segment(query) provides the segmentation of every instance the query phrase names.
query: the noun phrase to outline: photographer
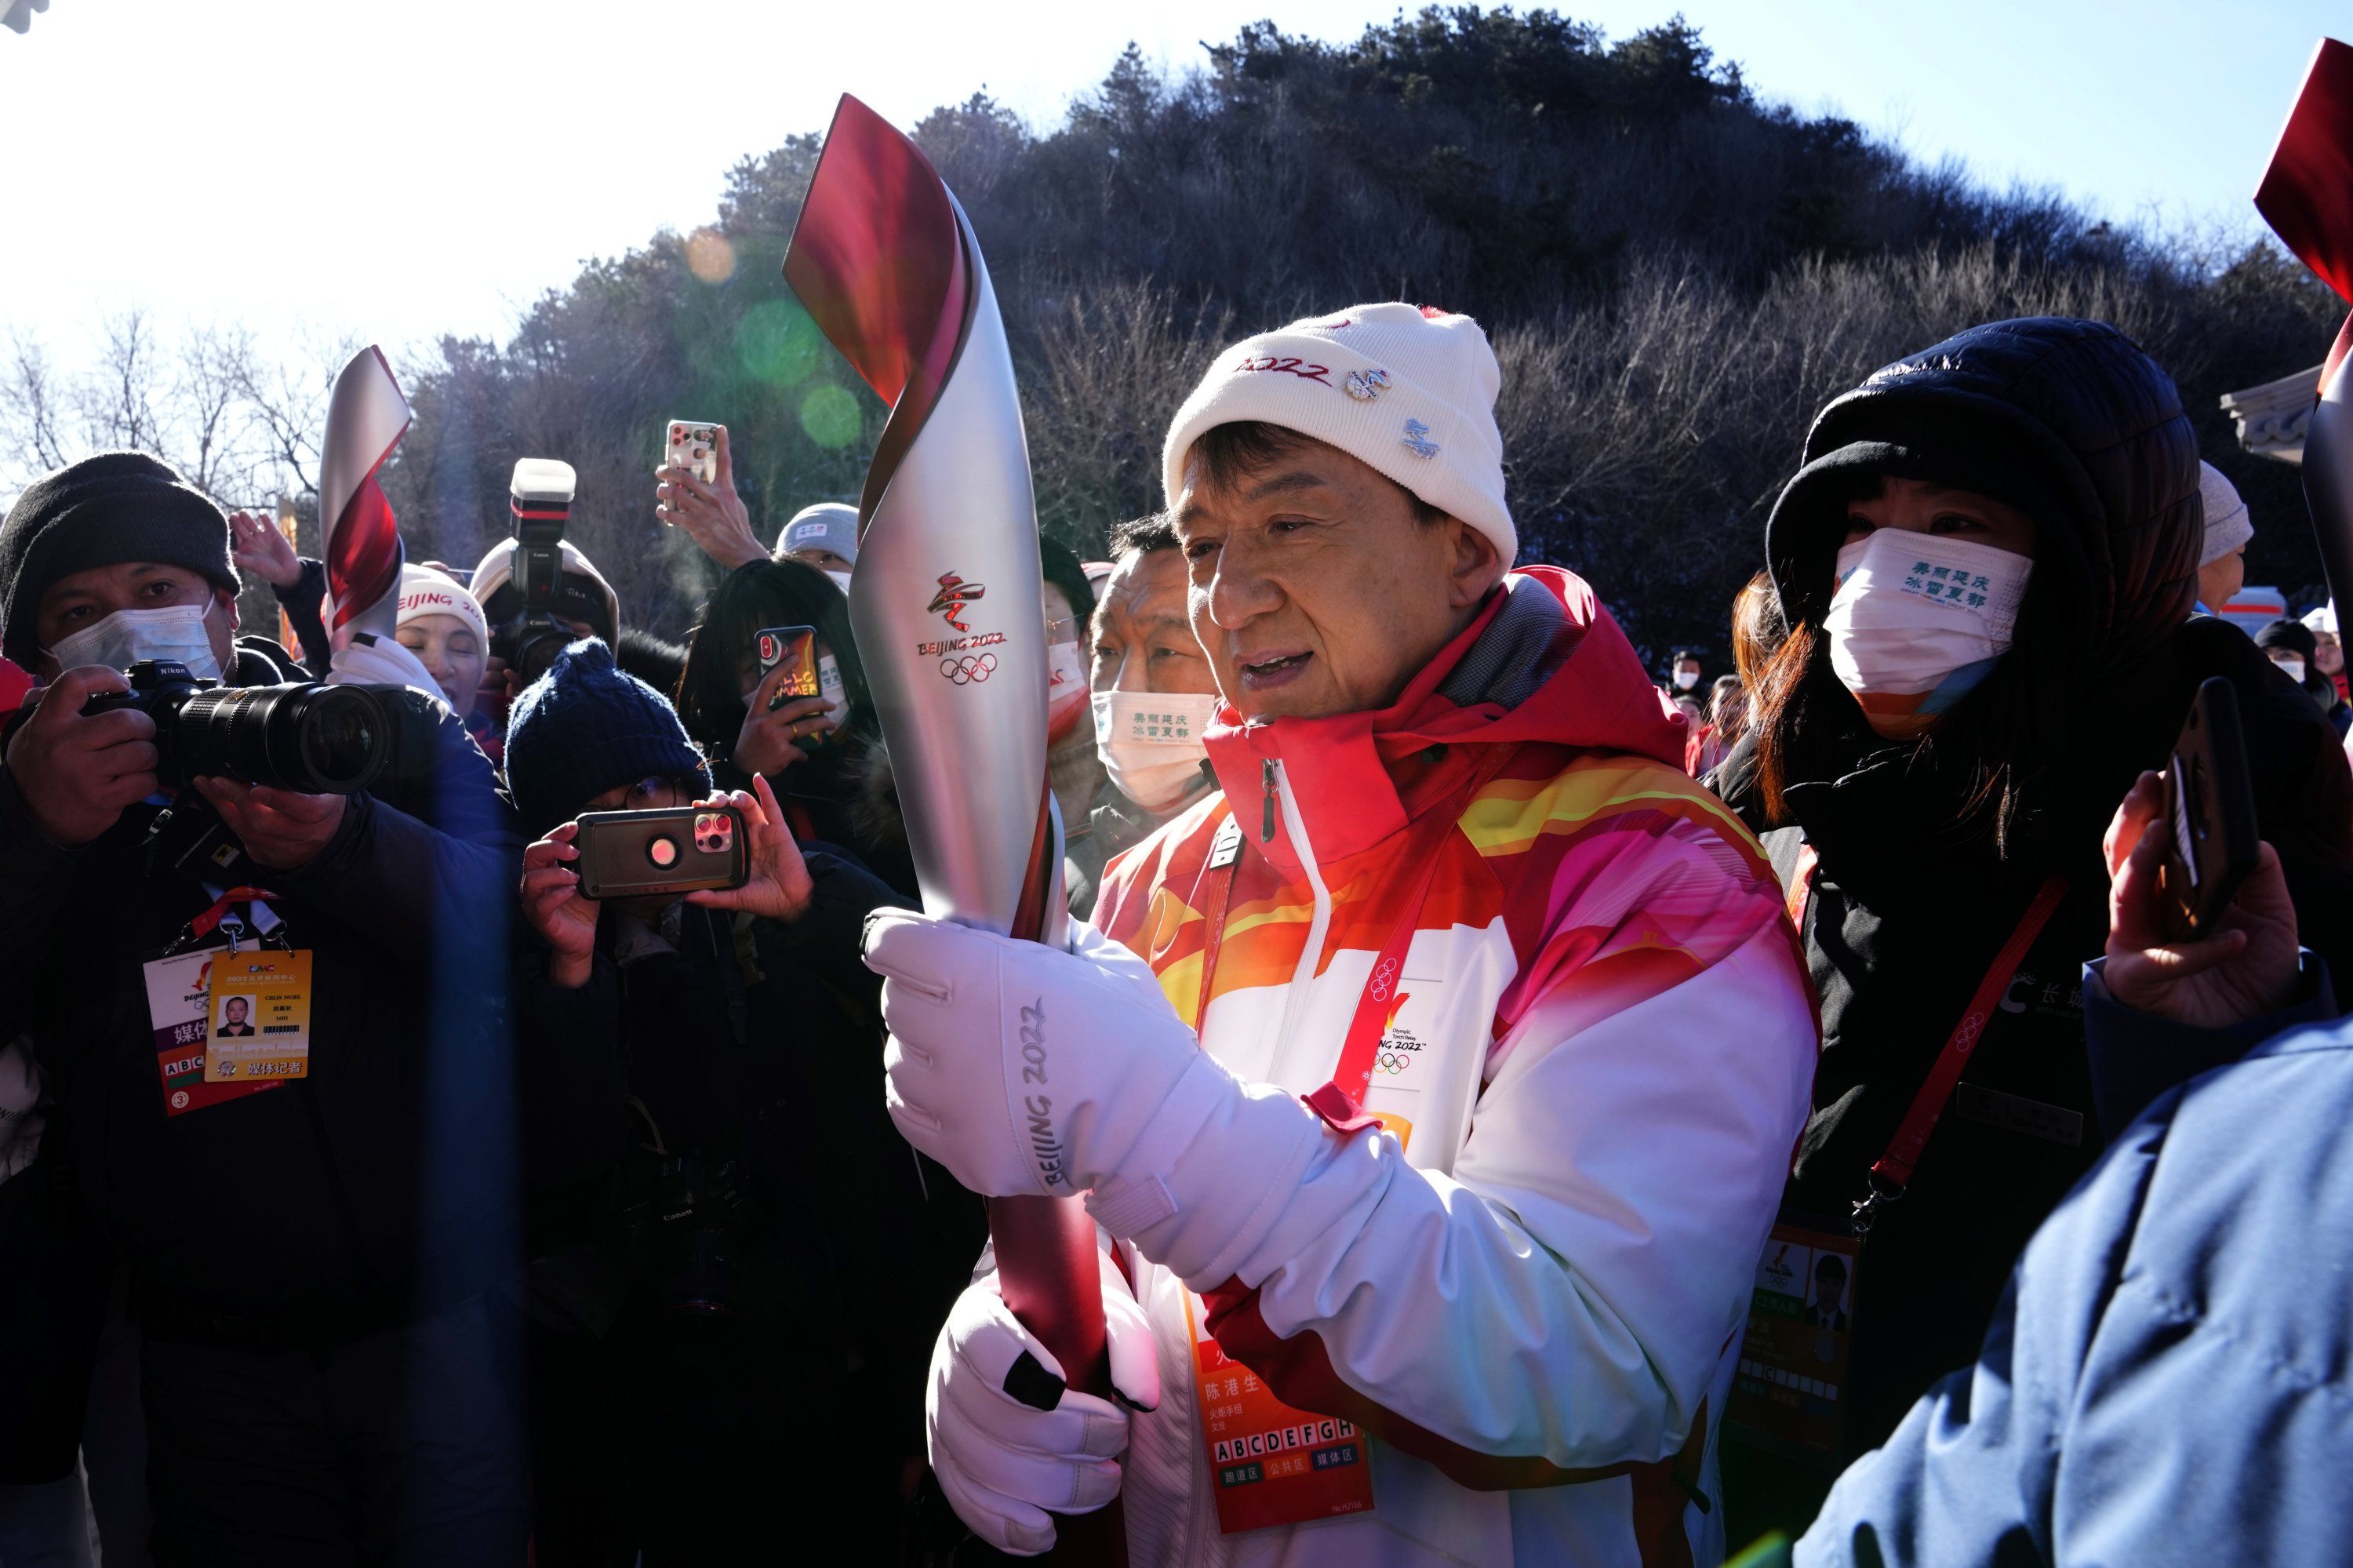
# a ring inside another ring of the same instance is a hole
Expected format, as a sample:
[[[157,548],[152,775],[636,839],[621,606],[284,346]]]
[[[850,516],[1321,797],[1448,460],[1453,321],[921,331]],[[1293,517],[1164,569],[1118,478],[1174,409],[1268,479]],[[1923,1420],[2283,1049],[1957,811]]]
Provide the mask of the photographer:
[[[921,1455],[920,1388],[931,1323],[961,1285],[980,1242],[977,1207],[934,1170],[929,1206],[915,1165],[886,1120],[875,983],[857,959],[860,921],[890,891],[839,855],[796,847],[765,778],[715,801],[741,810],[750,834],[750,878],[742,888],[593,901],[581,894],[582,812],[689,805],[708,790],[702,762],[667,702],[588,641],[574,644],[517,702],[506,748],[510,782],[527,832],[521,895],[532,937],[519,957],[517,1012],[525,1054],[569,1054],[621,1155],[617,1165],[541,1203],[533,1232],[539,1562],[749,1562],[776,1546],[776,1479],[800,1470],[823,1431],[836,1525],[871,1543],[892,1539],[903,1467]]]
[[[491,635],[480,704],[501,729],[507,726],[510,705],[520,691],[540,676],[561,648],[575,638],[594,637],[612,647],[618,647],[620,613],[617,592],[587,556],[567,539],[559,543],[561,565],[554,584],[552,607],[530,625],[522,590],[515,581],[517,541],[509,537],[492,546],[473,571],[469,591],[485,613]]]
[[[452,714],[419,696],[398,704],[402,762],[373,792],[321,796],[210,775],[176,792],[153,715],[136,705],[85,715],[91,698],[127,691],[124,665],[164,658],[230,685],[270,684],[291,673],[237,638],[236,577],[226,516],[164,462],[128,451],[90,459],[37,480],[0,524],[0,651],[35,669],[46,687],[6,732],[0,778],[0,1039],[29,1033],[56,1103],[41,1157],[67,1161],[80,1201],[125,1258],[144,1336],[142,1388],[157,1553],[182,1563],[315,1562],[365,1555],[461,1563],[515,1562],[527,1528],[518,1422],[502,1392],[480,1288],[498,1266],[495,1202],[428,1208],[429,1177],[509,1148],[513,1093],[496,1064],[504,1046],[501,977],[467,955],[512,885],[514,837],[484,762]],[[212,970],[159,973],[157,951],[190,935],[199,956],[232,931],[305,957],[308,1057],[286,1082],[241,1083],[172,1074],[191,1061],[173,1010],[192,989],[201,1009]],[[187,871],[173,853],[209,809],[230,835]],[[455,1062],[476,1073],[464,1097],[436,1076]]]

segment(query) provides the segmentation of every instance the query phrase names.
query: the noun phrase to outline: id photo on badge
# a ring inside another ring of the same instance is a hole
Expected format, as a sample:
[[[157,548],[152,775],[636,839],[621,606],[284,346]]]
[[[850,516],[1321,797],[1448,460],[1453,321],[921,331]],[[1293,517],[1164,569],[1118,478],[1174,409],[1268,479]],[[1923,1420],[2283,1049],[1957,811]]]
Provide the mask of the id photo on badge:
[[[250,1018],[251,1003],[248,997],[239,994],[229,994],[216,999],[214,1037],[221,1039],[250,1038],[256,1033]]]

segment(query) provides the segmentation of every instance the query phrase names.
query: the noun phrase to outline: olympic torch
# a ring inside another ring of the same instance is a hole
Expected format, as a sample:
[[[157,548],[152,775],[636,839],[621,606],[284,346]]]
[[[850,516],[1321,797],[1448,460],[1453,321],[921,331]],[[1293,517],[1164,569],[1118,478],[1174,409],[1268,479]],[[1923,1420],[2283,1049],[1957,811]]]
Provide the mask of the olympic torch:
[[[2285,245],[2348,304],[2353,304],[2353,47],[2325,37],[2320,42],[2255,196],[2255,204]],[[2327,356],[2316,392],[2317,402],[2305,439],[2302,470],[2307,503],[2333,599],[2338,606],[2353,608],[2353,374],[2345,369],[2353,344],[2353,316],[2348,316]]]
[[[1066,940],[1060,828],[1047,779],[1047,654],[1035,503],[1018,397],[1002,319],[969,220],[919,149],[860,101],[842,98],[786,257],[785,278],[827,336],[892,409],[864,483],[849,614],[891,758],[925,909],[955,920],[1051,944]],[[992,1198],[988,1218],[1006,1302],[1060,1361],[1074,1388],[1111,1395],[1092,1221],[1078,1199]],[[1124,1530],[1114,1507],[1058,1526],[1064,1560],[1124,1561]]]
[[[354,355],[339,375],[331,394],[320,465],[320,517],[331,607],[329,636],[339,654],[362,632],[383,643],[393,644],[404,551],[392,510],[376,475],[411,423],[411,412],[380,349],[372,345]]]

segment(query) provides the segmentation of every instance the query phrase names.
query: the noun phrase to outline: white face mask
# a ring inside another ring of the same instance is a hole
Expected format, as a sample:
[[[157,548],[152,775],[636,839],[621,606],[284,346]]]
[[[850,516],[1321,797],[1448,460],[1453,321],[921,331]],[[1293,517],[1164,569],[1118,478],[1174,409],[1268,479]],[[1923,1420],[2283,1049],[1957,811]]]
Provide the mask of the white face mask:
[[[1837,676],[1857,697],[1874,732],[1892,739],[1926,731],[1979,682],[2009,647],[2033,563],[2024,556],[1979,544],[1894,528],[1881,528],[1842,548],[1837,556],[1838,588],[1822,624]]]
[[[2272,661],[2300,687],[2306,680],[2306,663],[2302,658],[2289,657]]]
[[[1166,694],[1121,690],[1092,693],[1098,754],[1113,786],[1145,810],[1157,815],[1176,807],[1200,779],[1200,764],[1208,758],[1203,735],[1217,712],[1219,698],[1208,694]]]
[[[848,571],[840,571],[827,569],[823,574],[835,584],[845,596],[849,592],[851,582],[851,574]]]
[[[55,647],[47,651],[61,671],[93,664],[121,670],[142,660],[175,661],[186,666],[193,677],[216,680],[223,674],[206,626],[218,602],[209,597],[205,604],[118,610],[59,640]]]
[[[819,654],[818,664],[820,694],[828,704],[829,715],[838,724],[845,722],[848,715],[848,705],[842,675],[837,659],[830,653]]]
[[[1673,683],[1678,690],[1688,691],[1696,686],[1700,678],[1699,672],[1684,671],[1678,670],[1673,676]]]

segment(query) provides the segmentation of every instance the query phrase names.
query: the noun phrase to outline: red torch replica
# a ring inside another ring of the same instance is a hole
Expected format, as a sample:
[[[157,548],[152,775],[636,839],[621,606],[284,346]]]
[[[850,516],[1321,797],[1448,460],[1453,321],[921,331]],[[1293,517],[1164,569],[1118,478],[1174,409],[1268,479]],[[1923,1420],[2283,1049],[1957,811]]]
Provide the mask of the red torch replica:
[[[892,409],[864,482],[849,613],[892,764],[924,905],[929,912],[1021,938],[1065,941],[1060,832],[1046,775],[1048,658],[1035,503],[1015,380],[1001,317],[970,223],[935,171],[913,143],[855,99],[842,98],[784,262],[785,278],[827,336]],[[1092,1218],[1078,1198],[991,1198],[988,1215],[1003,1297],[1083,1392],[1112,1394]],[[1124,1562],[1124,1529],[1116,1505],[1058,1525],[1061,1561]]]
[[[2353,46],[2326,37],[2318,45],[2254,201],[2284,245],[2349,304],[2353,304]],[[2316,394],[2317,401],[2305,440],[2302,467],[2306,493],[2332,598],[2341,607],[2353,607],[2353,376],[2346,367],[2353,344],[2353,316],[2348,316],[2325,362]]]

